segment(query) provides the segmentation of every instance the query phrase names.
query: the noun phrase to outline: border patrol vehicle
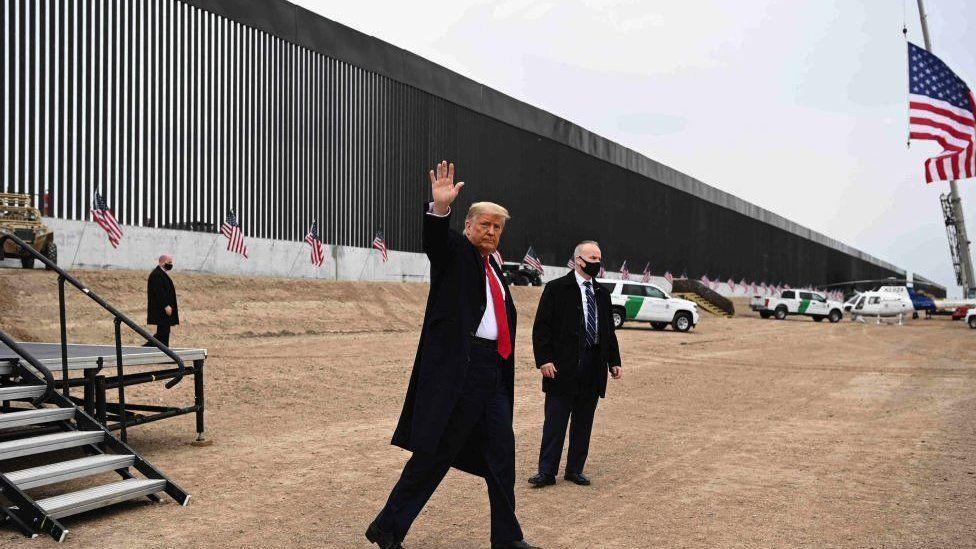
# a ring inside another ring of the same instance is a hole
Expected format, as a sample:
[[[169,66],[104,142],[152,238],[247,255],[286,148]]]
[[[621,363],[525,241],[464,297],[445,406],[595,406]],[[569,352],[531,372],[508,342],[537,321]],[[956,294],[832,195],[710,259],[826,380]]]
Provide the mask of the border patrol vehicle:
[[[758,311],[762,318],[768,318],[772,317],[778,320],[784,320],[790,315],[810,316],[814,321],[820,322],[826,318],[834,324],[843,318],[843,304],[836,301],[827,300],[823,294],[813,291],[789,289],[781,292],[780,296],[763,298],[759,296],[753,298],[753,308]]]
[[[674,298],[655,284],[615,279],[597,279],[598,282],[610,291],[613,313],[614,328],[620,328],[626,321],[649,322],[655,330],[663,330],[670,324],[675,331],[686,332],[698,324],[699,316],[697,304],[688,300]]]

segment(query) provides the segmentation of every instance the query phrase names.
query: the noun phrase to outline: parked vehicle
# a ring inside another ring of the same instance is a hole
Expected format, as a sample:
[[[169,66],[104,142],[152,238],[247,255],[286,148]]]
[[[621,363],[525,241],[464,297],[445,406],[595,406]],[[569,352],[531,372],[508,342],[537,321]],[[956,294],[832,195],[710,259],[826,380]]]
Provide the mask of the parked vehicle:
[[[620,328],[626,321],[649,322],[655,330],[664,330],[670,324],[675,331],[686,332],[696,326],[699,321],[698,305],[689,300],[674,298],[655,284],[613,279],[597,279],[599,283],[610,290],[615,328]]]
[[[976,309],[968,311],[966,315],[966,322],[971,329],[976,329]]]
[[[962,307],[957,307],[951,316],[951,319],[955,321],[958,320],[963,320],[964,318],[968,319],[968,315],[970,311],[970,307],[960,306]]]
[[[520,286],[543,286],[541,274],[533,268],[525,264],[516,262],[503,262],[501,266],[502,272],[509,284]]]
[[[843,318],[843,304],[837,301],[827,300],[823,294],[815,291],[797,290],[783,290],[779,296],[762,298],[762,304],[756,309],[762,318],[768,318],[772,317],[778,320],[784,320],[791,315],[799,315],[811,317],[815,321],[820,322],[826,318],[834,324]]]
[[[57,263],[57,249],[54,239],[54,232],[42,222],[41,212],[33,206],[30,195],[22,194],[10,194],[0,193],[0,230],[13,234],[26,242],[52,261]],[[7,240],[0,252],[0,259],[9,258],[19,258],[23,268],[33,268],[36,259],[11,240]]]

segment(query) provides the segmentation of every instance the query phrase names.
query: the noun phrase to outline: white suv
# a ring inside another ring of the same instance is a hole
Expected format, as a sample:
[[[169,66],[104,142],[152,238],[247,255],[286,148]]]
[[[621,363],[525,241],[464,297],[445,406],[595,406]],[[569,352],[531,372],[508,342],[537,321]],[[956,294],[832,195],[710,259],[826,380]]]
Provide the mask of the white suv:
[[[675,331],[686,332],[699,323],[699,314],[696,303],[690,301],[671,297],[662,289],[654,284],[614,279],[598,279],[598,282],[610,291],[613,313],[614,327],[619,329],[627,320],[649,322],[655,330],[664,330],[669,323]]]

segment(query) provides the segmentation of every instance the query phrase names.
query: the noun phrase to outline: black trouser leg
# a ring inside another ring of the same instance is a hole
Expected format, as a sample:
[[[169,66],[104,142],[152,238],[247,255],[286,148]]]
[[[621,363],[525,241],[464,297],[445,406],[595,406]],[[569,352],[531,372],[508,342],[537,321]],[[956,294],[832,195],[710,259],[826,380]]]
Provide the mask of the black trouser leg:
[[[573,404],[569,437],[569,447],[567,457],[566,473],[582,473],[587,456],[595,412],[599,398],[595,393],[586,395],[580,394],[576,398]]]
[[[158,324],[154,337],[162,343],[168,347],[169,346],[169,342],[171,327],[169,324]]]
[[[488,401],[484,417],[484,431],[487,435],[486,453],[487,473],[485,478],[489,496],[491,519],[491,542],[498,543],[522,540],[524,537],[515,513],[515,440],[512,425],[511,404],[505,386],[505,376],[499,374],[495,392]]]
[[[488,414],[489,402],[494,400],[499,376],[499,358],[494,351],[482,353],[473,351],[464,390],[451,415],[435,455],[423,454],[415,452],[406,465],[386,504],[377,517],[377,524],[382,530],[393,533],[398,540],[403,540],[412,524],[443,478],[461,449],[468,443],[472,431],[480,423],[488,429],[493,426],[504,431],[505,418],[499,419],[496,413]],[[495,511],[494,500],[504,501],[508,493],[512,515],[514,519],[514,437],[511,426],[511,418],[506,407],[507,427],[510,438],[511,456],[504,460],[496,458],[505,454],[504,436],[494,435],[494,439],[498,439],[503,448],[491,448],[486,458],[489,465],[489,494]],[[499,517],[505,516],[505,505],[498,505]],[[508,491],[504,489],[509,474],[511,478]],[[506,468],[510,460],[510,473]],[[499,524],[506,524],[502,517]]]
[[[547,393],[545,399],[545,415],[539,462],[539,473],[555,476],[558,471],[568,423],[575,395]]]

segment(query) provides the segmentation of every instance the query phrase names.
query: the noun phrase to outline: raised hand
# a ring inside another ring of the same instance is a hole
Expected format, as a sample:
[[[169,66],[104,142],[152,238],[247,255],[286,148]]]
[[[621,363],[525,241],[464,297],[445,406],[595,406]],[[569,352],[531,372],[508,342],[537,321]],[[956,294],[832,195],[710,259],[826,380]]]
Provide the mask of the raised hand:
[[[435,214],[442,215],[446,215],[449,211],[450,206],[456,198],[464,184],[463,182],[454,183],[454,164],[443,161],[436,166],[436,172],[432,169],[429,173],[431,184],[432,195],[434,203],[433,209]]]

